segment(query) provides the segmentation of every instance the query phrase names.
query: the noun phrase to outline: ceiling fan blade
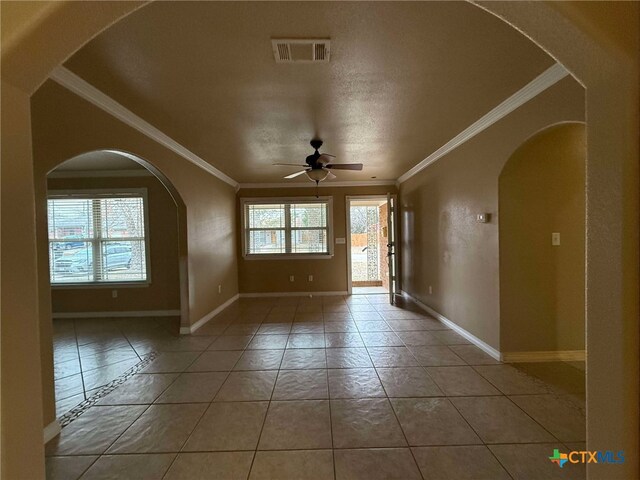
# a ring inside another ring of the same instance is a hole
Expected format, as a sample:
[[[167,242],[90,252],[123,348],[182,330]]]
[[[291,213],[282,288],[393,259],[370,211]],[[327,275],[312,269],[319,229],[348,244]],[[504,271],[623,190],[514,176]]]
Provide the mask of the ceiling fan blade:
[[[363,164],[359,163],[353,163],[349,164],[328,164],[323,167],[336,170],[357,170],[359,171],[363,169]]]
[[[331,158],[335,158],[335,156],[334,155],[326,154],[322,154],[318,157],[317,161],[324,164],[329,163],[331,160]]]
[[[271,165],[276,166],[289,166],[304,167],[308,167],[308,165],[306,164],[301,164],[283,163],[274,163]]]
[[[307,170],[305,169],[291,174],[284,177],[285,179],[289,179],[294,178],[298,176],[307,172]]]

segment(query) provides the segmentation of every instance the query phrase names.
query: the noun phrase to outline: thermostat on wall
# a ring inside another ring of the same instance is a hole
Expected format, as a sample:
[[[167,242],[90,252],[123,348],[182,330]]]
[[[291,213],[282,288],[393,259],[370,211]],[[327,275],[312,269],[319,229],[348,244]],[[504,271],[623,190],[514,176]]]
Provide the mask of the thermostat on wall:
[[[480,223],[488,223],[490,222],[491,214],[489,213],[480,213],[482,214],[477,214],[477,222]]]

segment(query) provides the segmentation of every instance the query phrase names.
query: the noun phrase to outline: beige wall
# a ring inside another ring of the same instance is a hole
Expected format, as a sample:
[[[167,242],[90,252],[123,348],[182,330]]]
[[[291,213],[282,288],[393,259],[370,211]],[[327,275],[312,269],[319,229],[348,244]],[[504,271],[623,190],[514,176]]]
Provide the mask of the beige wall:
[[[2,219],[1,240],[1,340],[1,416],[2,468],[0,475],[3,479],[15,478],[44,479],[42,432],[43,420],[42,406],[43,396],[41,377],[41,358],[52,364],[51,348],[40,353],[40,328],[38,312],[33,173],[31,158],[31,135],[28,96],[3,80],[1,86],[2,106],[1,177],[1,215]],[[53,394],[51,390],[48,400],[52,402]]]
[[[348,288],[347,244],[335,245],[335,238],[346,238],[346,210],[345,197],[353,195],[384,195],[388,192],[396,193],[396,186],[352,187],[323,187],[319,189],[319,196],[333,196],[334,256],[330,259],[257,260],[246,260],[242,257],[241,238],[238,237],[239,288],[241,293],[296,292],[346,292]],[[238,193],[238,213],[237,218],[239,232],[240,230],[240,199],[254,197],[315,197],[315,185],[308,188],[263,189],[241,189]],[[307,282],[308,275],[313,275],[313,282]],[[292,284],[289,280],[291,274],[296,279]]]
[[[566,120],[582,120],[584,116],[584,91],[572,78],[566,78],[548,90],[402,184],[400,190],[400,211],[402,266],[402,289],[496,349],[500,350],[500,317],[498,223],[498,176],[504,164],[512,153],[526,138],[547,125]],[[492,213],[491,223],[477,224],[476,215],[480,213]],[[433,293],[429,295],[429,285]]]
[[[178,204],[183,202],[186,209],[177,213],[186,219],[186,237],[180,240],[187,244],[180,247],[180,267],[184,276],[188,276],[188,292],[183,291],[182,308],[188,307],[182,321],[187,326],[194,323],[238,293],[235,230],[235,189],[213,177],[163,147],[52,82],[48,82],[32,97],[32,112],[34,175],[37,194],[36,208],[44,209],[46,177],[47,173],[64,161],[82,153],[104,149],[118,150],[135,154],[148,162],[166,176],[180,196]],[[51,301],[43,233],[40,237],[39,273],[39,298],[41,323],[44,330],[40,338],[41,348],[44,353],[42,360],[45,424],[53,421],[53,377],[51,356]],[[217,285],[222,285],[222,293],[218,293]]]
[[[82,153],[104,149],[118,150],[131,153],[147,161],[162,172],[175,188],[186,208],[189,290],[189,321],[193,324],[237,293],[237,276],[235,230],[235,191],[233,187],[204,172],[197,167],[49,80],[34,96],[32,103],[34,139],[34,160],[36,168],[36,180],[64,161]],[[217,293],[217,285],[222,285],[222,294]]]
[[[502,352],[585,350],[585,319],[584,315],[585,291],[585,179],[586,144],[584,124],[571,123],[554,126],[537,134],[516,150],[503,169],[499,179],[500,305],[500,344]],[[551,232],[561,233],[560,246],[551,246]]]
[[[178,243],[178,228],[177,207],[169,193],[158,179],[151,177],[105,178],[49,178],[48,185],[50,190],[147,188],[148,227],[149,231],[150,285],[144,287],[118,288],[118,298],[112,298],[112,288],[84,288],[52,287],[52,308],[54,313],[79,312],[143,311],[148,310],[180,310],[180,297]]]

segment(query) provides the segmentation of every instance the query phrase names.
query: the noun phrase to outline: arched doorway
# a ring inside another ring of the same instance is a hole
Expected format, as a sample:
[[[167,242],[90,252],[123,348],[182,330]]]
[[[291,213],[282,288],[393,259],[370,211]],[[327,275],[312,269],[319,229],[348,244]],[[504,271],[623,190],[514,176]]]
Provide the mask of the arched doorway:
[[[186,223],[183,200],[168,179],[146,161],[125,152],[103,150],[84,153],[65,161],[49,171],[46,182],[46,208],[38,211],[39,239],[39,258],[43,271],[48,267],[49,279],[41,279],[41,284],[50,283],[50,289],[41,289],[41,307],[50,306],[42,314],[53,318],[53,373],[55,380],[56,418],[61,416],[146,358],[157,343],[179,334],[180,324],[188,324],[188,278],[180,260],[186,256]]]
[[[571,69],[586,87],[589,116],[588,161],[587,319],[590,357],[589,416],[589,447],[605,449],[613,445],[623,446],[630,452],[638,452],[638,361],[638,266],[637,63],[620,53],[610,40],[618,26],[606,27],[595,18],[582,15],[577,5],[572,10],[541,3],[491,3],[491,10],[535,40]],[[3,318],[19,319],[3,325],[3,338],[13,338],[29,330],[31,337],[15,348],[3,348],[3,354],[15,364],[25,365],[25,371],[3,374],[3,390],[12,392],[3,396],[3,406],[11,420],[3,424],[17,454],[2,457],[7,472],[16,472],[38,454],[37,441],[41,427],[38,403],[40,368],[28,361],[37,351],[36,264],[33,258],[34,200],[30,164],[29,94],[43,81],[49,71],[93,36],[139,5],[98,5],[78,2],[59,6],[43,15],[33,16],[10,45],[13,59],[3,71],[3,99],[7,116],[3,124],[3,179],[3,192],[18,204],[10,215],[3,215],[3,225],[20,225],[24,232],[3,245],[9,262],[3,263],[9,271],[13,265],[22,265],[22,275],[3,294]],[[637,459],[630,458],[616,473],[631,478],[637,476]],[[637,24],[637,16],[620,14],[617,18]],[[49,49],[31,48],[47,37]],[[607,468],[602,468],[599,473],[607,478]],[[589,29],[589,23],[605,28]],[[11,132],[4,126],[13,124]],[[86,21],[74,22],[80,16]]]

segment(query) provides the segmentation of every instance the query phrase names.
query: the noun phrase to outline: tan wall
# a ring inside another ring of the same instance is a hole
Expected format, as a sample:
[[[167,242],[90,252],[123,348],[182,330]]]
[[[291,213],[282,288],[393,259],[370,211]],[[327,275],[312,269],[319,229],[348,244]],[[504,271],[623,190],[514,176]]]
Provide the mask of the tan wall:
[[[194,323],[238,293],[235,230],[235,189],[213,177],[180,157],[52,82],[48,82],[32,97],[32,112],[34,175],[37,194],[36,205],[39,210],[44,209],[46,177],[47,173],[64,161],[82,153],[104,149],[119,150],[135,154],[159,169],[173,184],[186,208],[186,248],[180,248],[180,264],[188,278],[188,297],[183,301],[188,307],[186,318],[189,324]],[[42,360],[45,424],[53,421],[53,375],[50,355],[52,339],[50,329],[51,300],[43,238],[46,234],[41,225],[39,264],[39,296],[41,323],[46,331],[41,337]],[[222,293],[218,293],[217,286],[222,284]]]
[[[34,155],[36,180],[64,161],[79,154],[102,149],[112,149],[132,153],[147,161],[160,170],[174,186],[186,206],[188,251],[189,299],[189,311],[190,323],[194,323],[237,293],[236,249],[235,234],[235,192],[233,187],[204,172],[197,167],[49,80],[34,96],[32,103],[34,138]],[[222,285],[222,294],[217,293],[217,285]]]
[[[319,189],[319,196],[333,196],[334,256],[330,259],[255,260],[245,260],[242,256],[242,250],[239,242],[238,245],[239,289],[241,293],[298,292],[347,292],[347,244],[335,245],[335,238],[346,238],[346,208],[345,197],[353,195],[382,195],[388,192],[396,193],[396,186],[351,187],[324,187]],[[240,198],[261,197],[315,197],[316,190],[313,185],[308,188],[265,189],[241,189],[238,193],[238,231],[241,231]],[[313,275],[313,282],[307,282],[308,275]],[[296,279],[293,283],[288,280],[291,274]],[[238,243],[242,238],[238,237]]]
[[[400,190],[400,207],[402,270],[402,289],[420,300],[496,349],[500,349],[500,320],[498,229],[498,176],[504,164],[515,149],[528,137],[545,126],[565,120],[582,120],[584,116],[584,91],[573,79],[566,78],[548,90],[402,184]],[[487,224],[480,224],[475,221],[477,213],[492,213],[492,221]],[[434,293],[429,295],[429,285]]]
[[[516,150],[505,166],[499,178],[499,208],[501,351],[506,352],[572,350],[584,350],[585,335],[585,178],[586,144],[584,124],[565,124],[549,128],[537,134]],[[551,246],[551,232],[560,232],[561,245]]]
[[[1,416],[2,468],[0,475],[3,479],[18,478],[39,479],[44,477],[42,434],[43,418],[42,410],[43,394],[41,379],[41,362],[53,364],[51,346],[41,351],[39,340],[41,335],[38,312],[33,174],[31,158],[31,135],[28,96],[3,80],[0,89],[2,105],[1,177],[1,215],[2,219],[1,240],[1,311],[0,336],[2,340],[1,350]],[[48,401],[53,401],[53,389],[48,394]]]
[[[146,287],[118,288],[118,298],[112,298],[112,288],[84,288],[52,287],[52,307],[54,313],[75,312],[97,312],[163,310],[180,310],[180,297],[178,243],[178,227],[177,208],[169,193],[156,177],[130,177],[128,178],[93,178],[49,179],[48,184],[50,190],[89,189],[146,188],[149,221],[149,248],[151,283]]]

